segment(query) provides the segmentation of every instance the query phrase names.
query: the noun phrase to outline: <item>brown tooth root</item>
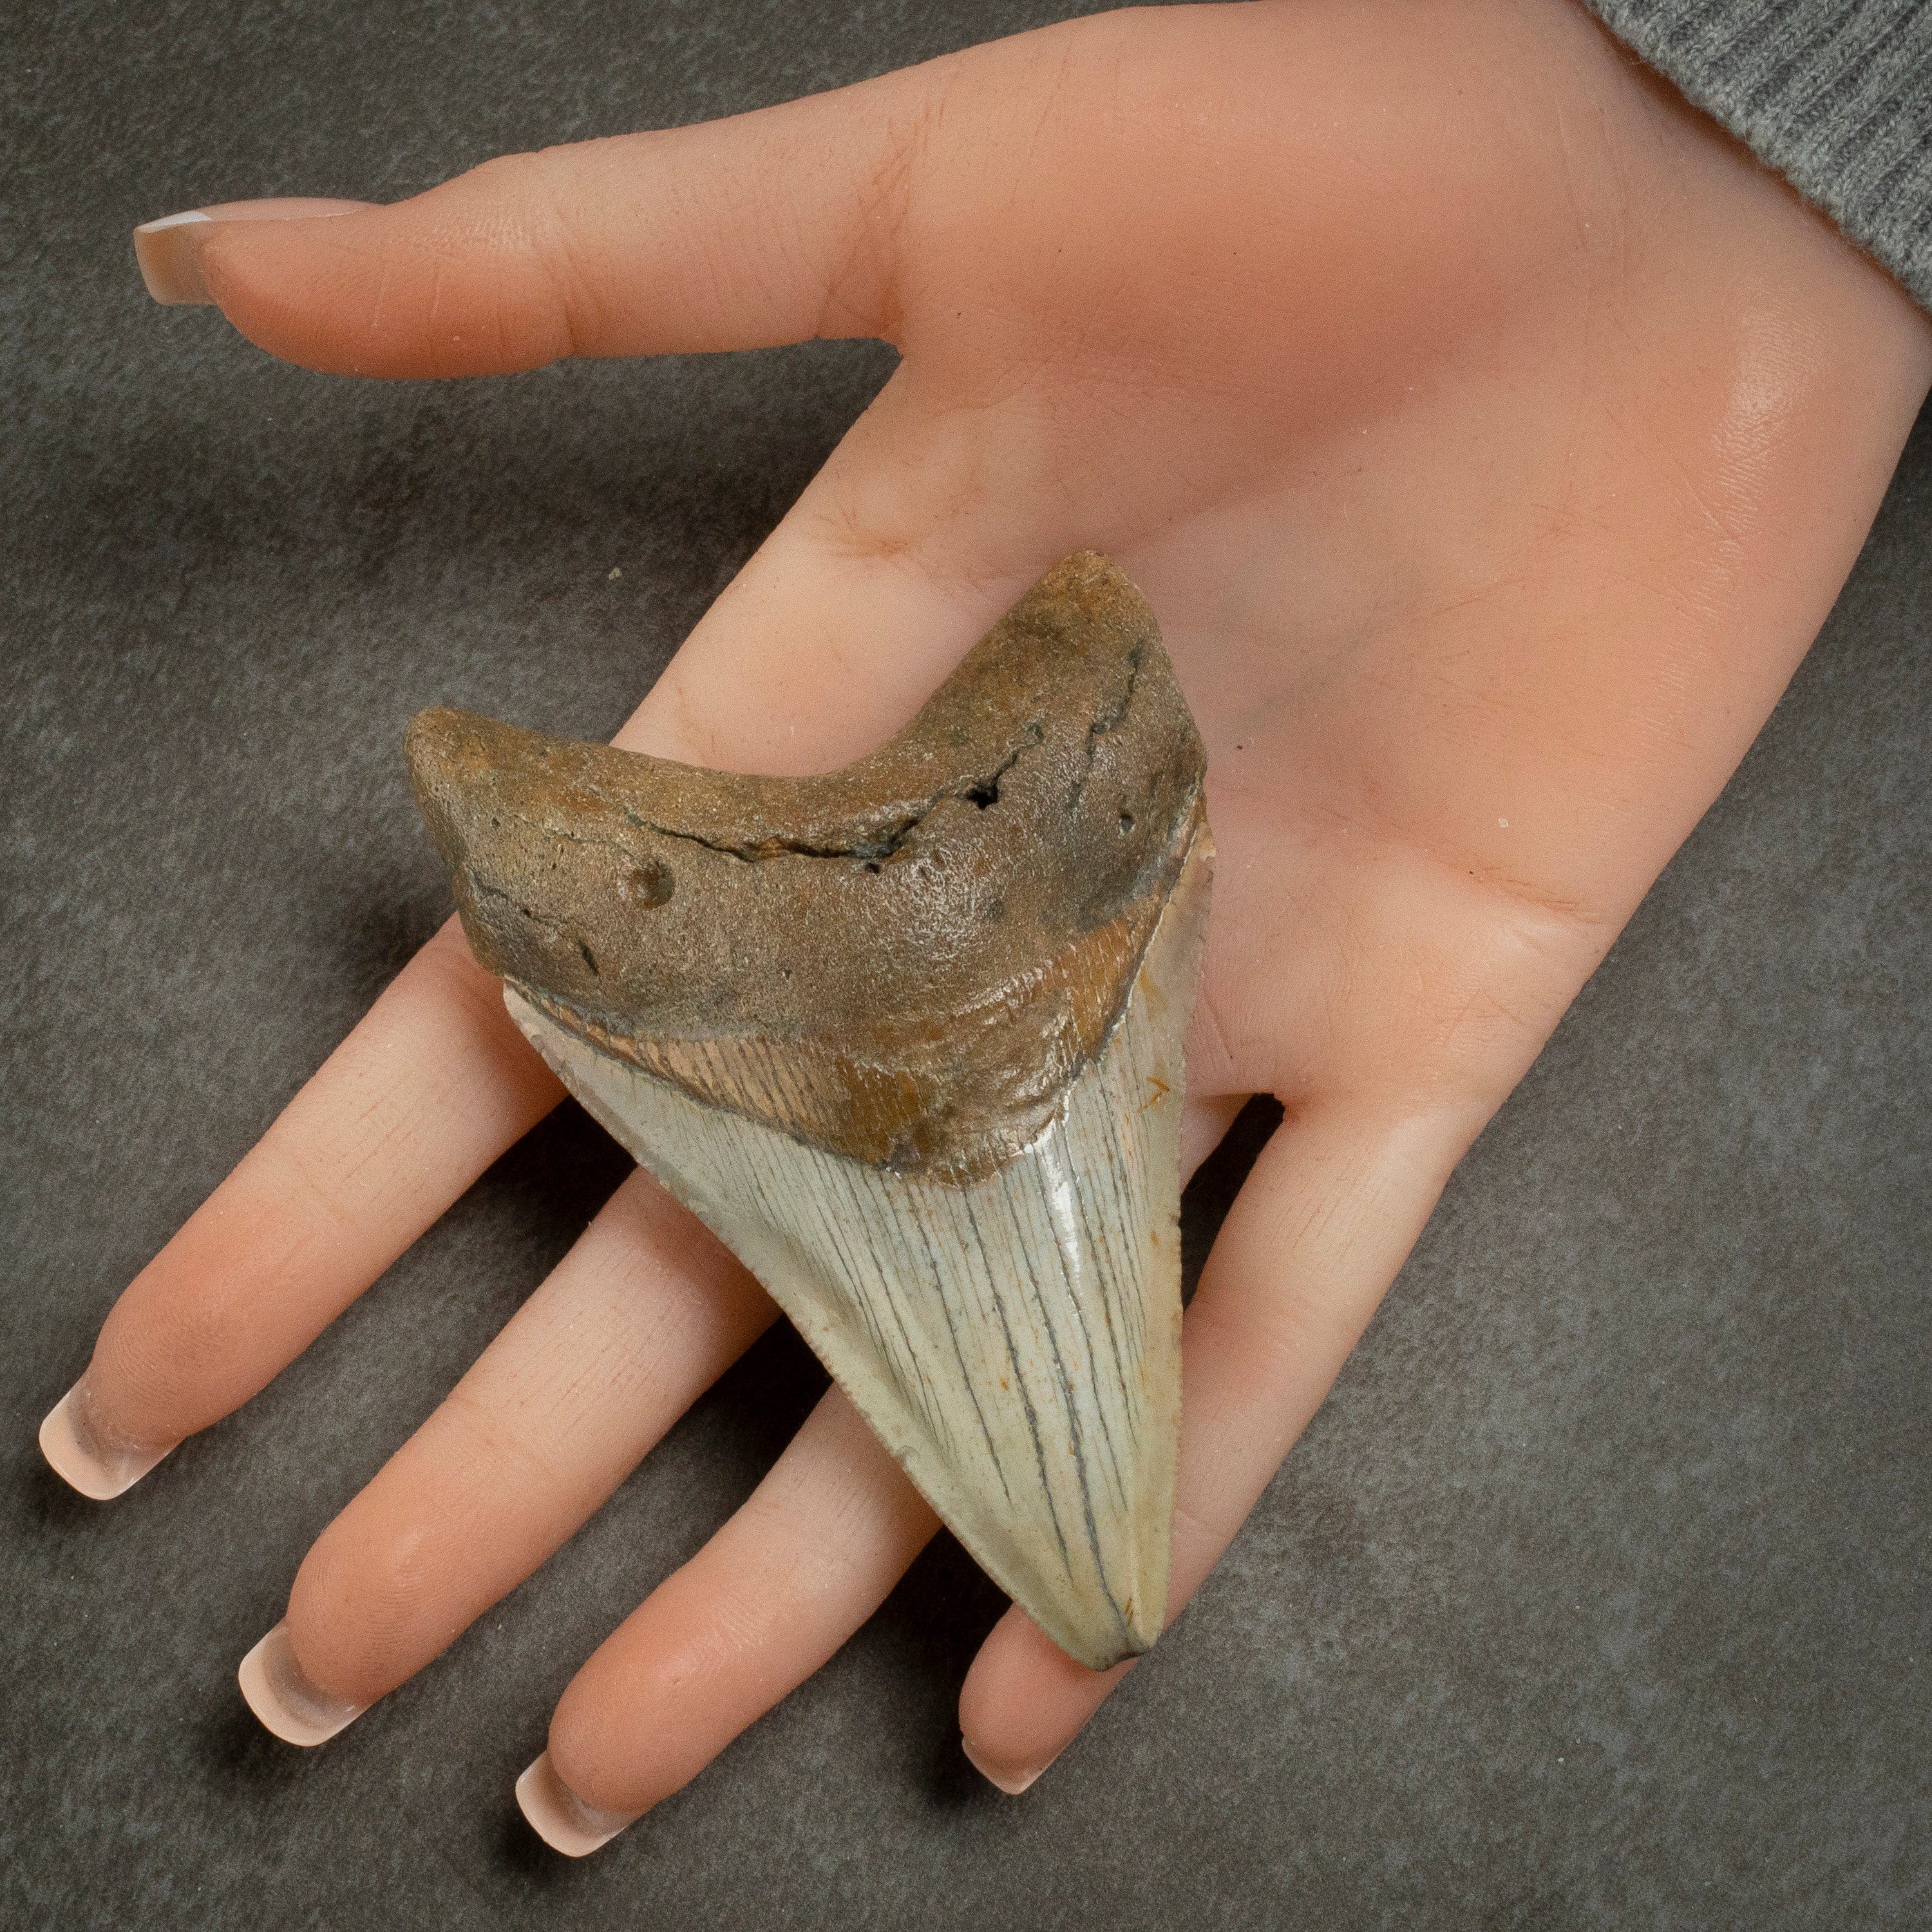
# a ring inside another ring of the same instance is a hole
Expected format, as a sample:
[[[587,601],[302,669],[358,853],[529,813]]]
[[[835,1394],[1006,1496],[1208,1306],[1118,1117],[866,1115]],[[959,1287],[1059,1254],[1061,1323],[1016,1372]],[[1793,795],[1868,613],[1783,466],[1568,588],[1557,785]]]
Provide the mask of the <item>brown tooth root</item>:
[[[410,731],[411,774],[478,958],[504,977],[512,1014],[581,1102],[758,1275],[932,1503],[987,1570],[1070,1654],[1096,1669],[1149,1647],[1166,1602],[1179,1394],[1178,1131],[1186,1037],[1207,916],[1213,853],[1202,800],[1204,754],[1144,600],[1105,558],[1071,556],[1034,586],[892,740],[842,771],[805,779],[743,777],[548,737],[455,711],[424,712]]]

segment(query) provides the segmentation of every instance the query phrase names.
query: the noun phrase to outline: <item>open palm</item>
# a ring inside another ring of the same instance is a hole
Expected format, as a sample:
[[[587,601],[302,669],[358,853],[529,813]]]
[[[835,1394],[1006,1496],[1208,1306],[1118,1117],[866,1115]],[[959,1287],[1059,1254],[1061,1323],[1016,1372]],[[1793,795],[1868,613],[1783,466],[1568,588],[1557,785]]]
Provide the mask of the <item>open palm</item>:
[[[1068,550],[1105,550],[1147,592],[1205,740],[1220,872],[1190,1066],[1189,1166],[1256,1091],[1286,1111],[1222,1232],[1188,1316],[1172,1614],[1219,1556],[1359,1336],[1458,1160],[1740,757],[1822,620],[1866,531],[1932,368],[1932,332],[1895,286],[1720,134],[1634,68],[1568,0],[1299,2],[1102,16],[740,120],[502,160],[400,206],[292,221],[245,204],[166,238],[252,340],[316,368],[411,376],[510,370],[554,359],[880,335],[904,358],[875,403],[680,652],[618,742],[697,764],[784,774],[842,765],[892,733],[1028,585]],[[568,1537],[773,1316],[764,1293],[692,1217],[635,1174],[443,1405],[316,1543],[296,1578],[271,1682],[295,1735],[317,1736],[405,1680]],[[413,962],[238,1168],[120,1300],[68,1414],[70,1462],[105,1492],[257,1392],[560,1096],[452,927]],[[937,1525],[835,1388],[742,1510],[590,1659],[560,1702],[526,1806],[555,1842],[580,1850],[682,1784],[869,1616]],[[995,1782],[1018,1789],[1073,1736],[1115,1678],[1080,1670],[1014,1610],[989,1637],[962,1700],[968,1748]]]

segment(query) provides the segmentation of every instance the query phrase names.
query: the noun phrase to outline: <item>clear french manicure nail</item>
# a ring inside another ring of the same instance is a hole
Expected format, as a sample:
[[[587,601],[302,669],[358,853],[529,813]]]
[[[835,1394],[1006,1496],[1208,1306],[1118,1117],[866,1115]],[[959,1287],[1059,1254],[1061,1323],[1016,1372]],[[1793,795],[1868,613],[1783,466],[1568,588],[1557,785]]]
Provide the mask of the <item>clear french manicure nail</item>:
[[[242,1693],[254,1713],[266,1729],[283,1741],[304,1748],[318,1745],[338,1734],[368,1708],[333,1696],[312,1683],[295,1658],[284,1622],[278,1623],[244,1658],[237,1672]]]
[[[1008,1796],[1018,1796],[1034,1785],[1048,1765],[1018,1770],[994,1766],[982,1760],[974,1750],[970,1742],[962,1737],[962,1750],[974,1768],[995,1787]]]
[[[38,1440],[44,1457],[53,1470],[80,1493],[96,1500],[108,1500],[121,1495],[152,1470],[176,1446],[171,1443],[157,1448],[136,1443],[112,1429],[98,1414],[84,1375],[42,1421]]]
[[[200,266],[200,254],[212,226],[224,221],[310,219],[361,212],[371,204],[326,198],[287,197],[226,203],[172,214],[140,225],[133,231],[136,255],[147,290],[155,302],[167,305],[208,305],[213,302]]]
[[[557,1774],[546,1750],[520,1775],[514,1788],[518,1803],[532,1829],[553,1849],[570,1857],[582,1857],[602,1846],[643,1814],[604,1810],[582,1800]]]

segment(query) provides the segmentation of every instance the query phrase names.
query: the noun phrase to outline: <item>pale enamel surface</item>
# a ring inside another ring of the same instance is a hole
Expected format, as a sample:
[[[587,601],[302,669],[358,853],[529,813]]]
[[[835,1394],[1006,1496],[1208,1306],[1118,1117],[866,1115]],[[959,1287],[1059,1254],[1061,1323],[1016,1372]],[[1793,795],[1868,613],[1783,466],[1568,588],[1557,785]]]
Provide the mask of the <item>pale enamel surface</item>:
[[[923,1492],[980,1562],[1070,1655],[1096,1669],[1148,1648],[1162,1629],[1166,1602],[1179,1397],[1178,1132],[1184,1082],[1184,1050],[1206,919],[1212,848],[1204,824],[1139,968],[1131,999],[1102,1054],[1072,1084],[1046,1132],[991,1177],[962,1186],[895,1172],[814,1148],[740,1114],[708,1106],[574,1036],[510,990],[512,1015],[587,1108],[736,1252],[770,1290]]]

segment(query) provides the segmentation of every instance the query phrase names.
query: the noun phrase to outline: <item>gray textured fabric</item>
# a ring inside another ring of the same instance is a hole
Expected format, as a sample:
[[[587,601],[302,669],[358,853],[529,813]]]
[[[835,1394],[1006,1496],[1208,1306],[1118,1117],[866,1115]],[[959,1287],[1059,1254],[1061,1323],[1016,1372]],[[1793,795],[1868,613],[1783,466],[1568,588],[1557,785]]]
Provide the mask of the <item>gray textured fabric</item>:
[[[1696,104],[1736,134],[1896,276],[1922,304],[1932,309],[1932,4],[1927,0],[1586,0],[1605,25]]]
[[[1828,626],[1753,751],[1468,1160],[1341,1381],[1192,1608],[1051,1774],[1017,1802],[984,1785],[957,1750],[958,1682],[1004,1600],[954,1544],[937,1542],[866,1630],[691,1786],[597,1857],[572,1865],[536,1844],[509,1792],[583,1658],[743,1501],[823,1387],[802,1343],[774,1330],[549,1564],[329,1747],[304,1754],[270,1739],[241,1704],[234,1666],[280,1612],[305,1549],[497,1332],[626,1168],[581,1113],[561,1108],[264,1394],[106,1508],[64,1489],[33,1439],[121,1287],[214,1186],[448,909],[398,754],[412,711],[452,701],[586,736],[610,732],[890,374],[890,352],[860,342],[437,384],[338,382],[272,362],[205,313],[147,304],[126,241],[133,220],[242,191],[406,195],[496,152],[740,111],[1061,16],[1072,0],[580,0],[456,7],[433,0],[250,0],[244,7],[0,0],[0,1926],[8,1932],[1912,1932],[1932,1924],[1932,412]],[[1195,1188],[1195,1252],[1270,1122]]]

